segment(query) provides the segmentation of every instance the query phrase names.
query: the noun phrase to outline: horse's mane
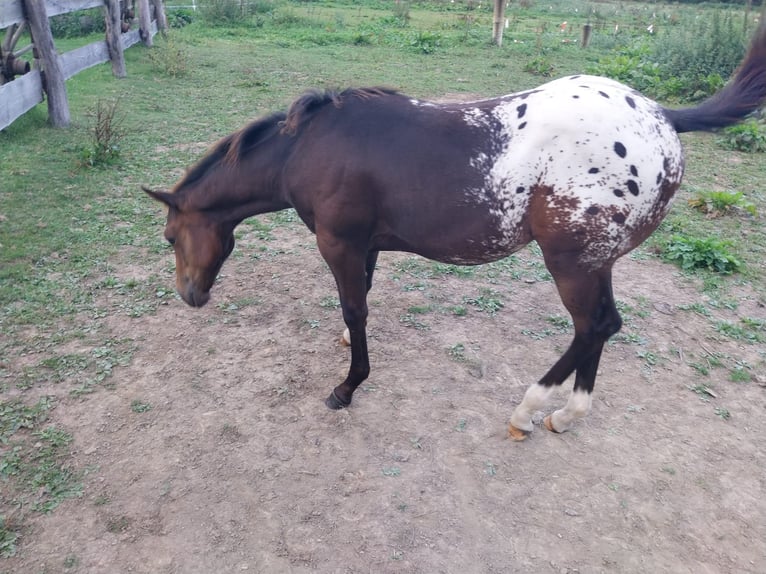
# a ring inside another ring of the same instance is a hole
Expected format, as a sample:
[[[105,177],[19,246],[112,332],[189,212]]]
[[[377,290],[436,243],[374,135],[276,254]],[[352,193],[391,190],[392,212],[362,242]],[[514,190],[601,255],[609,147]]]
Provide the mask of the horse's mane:
[[[213,167],[223,162],[233,166],[238,164],[248,152],[268,138],[280,132],[289,135],[294,135],[302,123],[327,104],[331,103],[339,109],[345,100],[351,97],[365,99],[386,95],[397,94],[395,90],[384,88],[357,88],[340,91],[328,90],[312,90],[305,93],[293,102],[286,113],[279,112],[254,121],[243,128],[219,140],[202,159],[192,166],[174,188],[176,191],[198,181]]]
[[[176,191],[199,180],[213,167],[223,162],[236,165],[246,153],[265,139],[278,131],[286,116],[282,111],[254,121],[243,128],[219,140],[208,152],[205,156],[189,169],[175,187]]]
[[[350,88],[342,91],[332,90],[309,90],[292,103],[287,112],[286,118],[282,124],[282,133],[294,135],[302,123],[324,106],[331,103],[337,108],[341,107],[346,99],[352,98],[367,99],[381,96],[398,94],[396,90],[380,87],[371,87],[367,88]]]

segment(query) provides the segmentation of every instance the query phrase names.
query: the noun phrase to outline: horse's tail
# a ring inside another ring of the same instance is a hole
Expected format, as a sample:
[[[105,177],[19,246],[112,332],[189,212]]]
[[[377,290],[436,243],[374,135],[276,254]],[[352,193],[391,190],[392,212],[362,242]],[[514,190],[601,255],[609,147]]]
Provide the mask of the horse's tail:
[[[674,110],[664,109],[665,114],[677,132],[706,131],[729,126],[738,123],[751,113],[759,109],[766,100],[766,20],[760,24],[751,41],[750,46],[744,59],[735,73],[733,79],[722,89],[697,107]]]

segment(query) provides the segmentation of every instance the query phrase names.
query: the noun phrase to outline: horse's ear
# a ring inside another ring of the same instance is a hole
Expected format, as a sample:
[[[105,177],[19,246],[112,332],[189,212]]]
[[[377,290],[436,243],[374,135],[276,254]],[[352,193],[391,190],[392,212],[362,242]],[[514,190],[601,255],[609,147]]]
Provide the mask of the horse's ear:
[[[143,191],[151,197],[156,200],[164,204],[169,207],[177,207],[177,196],[172,193],[160,191],[155,191],[148,188],[144,186],[142,186]]]

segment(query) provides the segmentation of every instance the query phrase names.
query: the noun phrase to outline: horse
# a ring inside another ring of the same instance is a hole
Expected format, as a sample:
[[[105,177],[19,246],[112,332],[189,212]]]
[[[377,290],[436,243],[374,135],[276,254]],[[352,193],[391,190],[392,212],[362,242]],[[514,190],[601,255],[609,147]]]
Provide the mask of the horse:
[[[625,85],[604,77],[573,75],[522,92],[472,102],[441,104],[418,100],[387,88],[351,88],[341,91],[308,91],[285,111],[262,117],[221,140],[168,191],[143,190],[168,208],[164,236],[175,252],[177,291],[186,303],[197,308],[207,303],[218,272],[234,247],[234,230],[245,218],[292,207],[315,236],[317,245],[336,282],[352,358],[347,376],[324,401],[331,410],[350,406],[355,390],[370,374],[366,331],[367,301],[380,251],[404,251],[449,264],[476,265],[499,260],[535,240],[575,329],[570,347],[537,382],[531,384],[510,417],[509,438],[523,441],[533,429],[532,414],[544,408],[551,391],[575,372],[574,386],[564,407],[544,418],[548,430],[562,433],[589,412],[603,344],[622,327],[612,290],[612,269],[616,260],[642,243],[658,226],[668,212],[684,175],[684,156],[678,133],[715,130],[741,121],[766,101],[766,23],[760,26],[731,82],[696,107],[669,110]]]

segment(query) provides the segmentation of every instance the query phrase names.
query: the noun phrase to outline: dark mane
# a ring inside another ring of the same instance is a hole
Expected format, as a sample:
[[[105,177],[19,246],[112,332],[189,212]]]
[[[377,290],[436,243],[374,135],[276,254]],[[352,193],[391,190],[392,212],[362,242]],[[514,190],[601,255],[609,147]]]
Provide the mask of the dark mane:
[[[350,88],[339,92],[335,90],[311,90],[305,93],[293,102],[289,108],[282,126],[282,133],[294,135],[302,123],[319,109],[330,103],[339,108],[343,105],[344,99],[353,98],[367,99],[381,96],[398,94],[396,90],[380,87],[371,87],[369,88]]]
[[[222,162],[236,166],[248,152],[269,137],[280,131],[285,134],[294,135],[302,123],[319,109],[330,103],[339,108],[345,100],[352,97],[363,99],[396,94],[396,90],[379,87],[347,89],[342,91],[328,90],[312,90],[305,93],[293,102],[286,113],[278,112],[254,121],[243,128],[219,140],[199,162],[192,166],[174,188],[175,191],[198,181],[211,169]]]
[[[254,147],[271,135],[275,134],[286,117],[286,113],[280,112],[254,121],[243,128],[219,140],[208,152],[203,158],[190,168],[174,188],[176,191],[201,179],[211,168],[223,162],[235,165]]]

